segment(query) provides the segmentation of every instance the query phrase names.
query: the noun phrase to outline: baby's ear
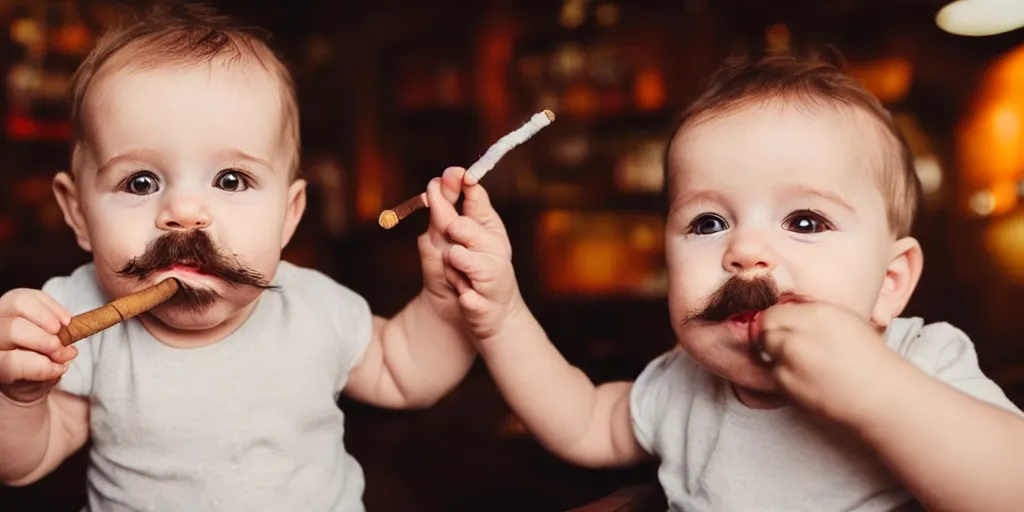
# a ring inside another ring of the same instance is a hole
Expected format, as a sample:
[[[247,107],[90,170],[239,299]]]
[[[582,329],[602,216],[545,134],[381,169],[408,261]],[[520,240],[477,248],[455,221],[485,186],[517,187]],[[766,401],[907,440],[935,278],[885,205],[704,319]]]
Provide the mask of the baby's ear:
[[[81,209],[81,205],[78,195],[78,191],[71,173],[61,172],[54,177],[52,188],[57,201],[63,213],[65,221],[75,234],[78,245],[87,252],[91,252],[91,242],[87,224]]]
[[[307,181],[300,179],[296,179],[290,186],[288,192],[288,200],[285,213],[285,221],[283,225],[282,240],[282,249],[289,243],[297,228],[306,208],[306,197]]]
[[[917,285],[923,269],[923,252],[917,240],[911,237],[906,237],[896,241],[893,245],[893,256],[886,270],[886,274],[871,318],[872,322],[881,327],[888,326],[891,321],[902,313],[909,301]]]

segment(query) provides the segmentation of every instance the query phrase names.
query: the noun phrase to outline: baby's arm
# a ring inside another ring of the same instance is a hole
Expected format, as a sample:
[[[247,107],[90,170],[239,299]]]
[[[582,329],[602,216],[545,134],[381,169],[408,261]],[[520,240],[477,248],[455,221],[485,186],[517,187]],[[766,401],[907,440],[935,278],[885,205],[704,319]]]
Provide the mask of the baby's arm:
[[[55,333],[72,318],[65,308],[44,292],[37,290],[17,289],[0,296],[0,482],[10,485],[24,485],[35,481],[50,472],[85,443],[88,435],[88,402],[84,399],[51,390],[77,352],[74,347],[63,347]]]
[[[605,467],[629,465],[647,459],[648,455],[639,445],[633,433],[630,410],[631,382],[614,382],[595,386],[584,372],[568,363],[550,341],[532,314],[523,306],[492,334],[478,343],[479,350],[504,398],[542,445],[556,455],[574,464],[590,467]]]
[[[631,383],[619,382],[595,386],[582,371],[569,364],[551,343],[542,328],[523,302],[516,283],[507,233],[482,185],[465,185],[464,215],[452,222],[448,232],[454,243],[446,259],[450,264],[448,279],[459,292],[466,320],[480,352],[505,399],[543,445],[557,455],[573,463],[592,467],[622,465],[638,462],[647,456],[634,437],[630,412]]]
[[[50,473],[85,444],[89,435],[89,403],[85,398],[54,390],[47,396],[28,404],[19,403],[5,396],[0,396],[0,454],[0,477],[5,485],[18,486],[31,484]]]
[[[430,207],[430,227],[419,239],[424,278],[424,288],[403,310],[390,319],[374,317],[370,342],[362,359],[351,373],[345,391],[348,396],[378,406],[392,408],[421,408],[431,406],[452,390],[464,378],[475,358],[476,352],[462,328],[461,315],[455,293],[445,281],[442,254],[448,243],[444,230],[458,214],[453,207],[460,194],[464,170],[460,168],[448,168],[440,179],[431,180],[427,188],[427,200]]]
[[[926,326],[904,350],[904,356],[888,347],[875,328],[851,311],[825,304],[781,304],[768,309],[752,328],[765,351],[772,357],[774,374],[781,387],[802,406],[855,431],[929,511],[1017,511],[1024,500],[1024,420],[1003,409],[1016,409],[994,383],[980,371],[971,341],[959,331],[943,325]],[[1002,405],[1003,410],[978,398]]]
[[[881,411],[860,422],[857,430],[909,489],[930,511],[978,511],[995,512],[1020,510],[1024,497],[1024,419],[1006,410],[975,398],[924,373],[906,360],[895,361],[885,381],[889,383],[889,400]]]

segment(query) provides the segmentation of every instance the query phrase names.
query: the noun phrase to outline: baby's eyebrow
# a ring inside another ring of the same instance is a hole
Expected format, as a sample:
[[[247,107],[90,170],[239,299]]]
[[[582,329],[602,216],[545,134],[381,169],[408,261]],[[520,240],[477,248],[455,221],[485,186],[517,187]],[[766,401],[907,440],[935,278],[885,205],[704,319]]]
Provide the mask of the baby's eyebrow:
[[[267,159],[252,155],[243,151],[236,149],[232,149],[230,150],[226,150],[220,153],[219,156],[227,160],[252,163],[270,170],[274,172],[274,168]]]
[[[854,207],[839,194],[833,191],[823,190],[808,186],[798,185],[786,189],[785,194],[793,196],[815,196],[830,202],[850,211],[855,212]]]
[[[722,202],[722,195],[717,191],[709,189],[698,189],[694,190],[689,190],[679,195],[674,202],[681,205],[696,202]]]
[[[132,163],[136,164],[145,161],[152,161],[155,157],[155,152],[144,149],[134,149],[114,156],[102,164],[97,170],[97,176],[117,165],[127,163]]]
[[[690,205],[694,203],[711,204],[717,204],[721,205],[725,202],[721,193],[712,189],[690,189],[678,195],[670,201],[668,217],[673,217],[679,214],[681,210],[685,210]]]

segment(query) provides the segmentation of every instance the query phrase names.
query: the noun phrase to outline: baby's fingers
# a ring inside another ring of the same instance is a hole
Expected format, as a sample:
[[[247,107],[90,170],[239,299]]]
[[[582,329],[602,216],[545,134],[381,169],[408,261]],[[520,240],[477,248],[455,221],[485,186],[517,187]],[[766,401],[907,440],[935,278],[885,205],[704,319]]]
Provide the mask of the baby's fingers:
[[[463,205],[463,209],[466,215],[476,220],[485,226],[503,231],[505,230],[502,220],[493,206],[490,200],[489,195],[484,187],[478,184],[467,185],[462,189],[465,196]]]
[[[62,326],[70,324],[72,317],[71,313],[66,308],[50,295],[39,290],[35,295],[44,305],[48,307],[53,314],[56,315]],[[50,332],[49,328],[45,329]]]
[[[455,244],[448,251],[447,259],[452,267],[466,275],[478,290],[482,286],[486,286],[499,280],[501,269],[497,260],[484,253],[472,251],[461,245]]]
[[[21,317],[40,327],[47,332],[54,334],[58,332],[62,325],[66,325],[70,322],[71,316],[64,307],[51,297],[39,290],[20,289],[9,292],[0,298],[0,317],[11,318]]]
[[[478,221],[466,216],[459,216],[449,225],[447,231],[448,235],[454,243],[460,244],[476,252],[487,253],[497,258],[506,259],[511,257],[509,246],[500,236],[486,230]]]
[[[58,364],[66,364],[78,356],[78,349],[73,345],[69,345],[49,354],[49,358],[54,362]]]
[[[426,192],[426,199],[429,206],[430,225],[428,230],[429,240],[432,245],[439,246],[445,242],[445,232],[448,226],[459,216],[454,206],[454,200],[449,201],[442,190],[442,180],[439,178],[433,178],[428,184]]]
[[[466,276],[457,270],[450,266],[446,266],[444,272],[446,280],[453,289],[460,295],[473,288]]]
[[[0,318],[0,351],[11,350],[19,348],[45,354],[49,354],[61,350],[63,346],[57,336],[48,332],[35,323],[23,317]]]
[[[466,172],[462,167],[447,167],[440,178],[441,184],[441,191],[446,201],[455,204],[458,200],[463,191],[463,178]]]
[[[471,289],[463,293],[461,293],[458,300],[462,308],[471,313],[476,314],[483,314],[487,312],[491,306],[489,301],[475,290]]]
[[[58,364],[41,354],[23,350],[14,350],[0,354],[0,384],[5,385],[23,381],[34,382],[45,382],[60,378],[66,371],[66,365]]]

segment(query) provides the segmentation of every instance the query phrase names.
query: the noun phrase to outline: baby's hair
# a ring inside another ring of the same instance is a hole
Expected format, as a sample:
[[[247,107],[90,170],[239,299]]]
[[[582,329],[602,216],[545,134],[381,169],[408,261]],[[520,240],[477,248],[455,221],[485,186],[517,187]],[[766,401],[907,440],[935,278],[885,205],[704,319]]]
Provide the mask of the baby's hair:
[[[83,119],[83,104],[90,88],[101,74],[129,67],[139,69],[206,64],[219,60],[229,63],[254,60],[276,79],[282,95],[283,135],[292,143],[293,154],[289,171],[294,176],[298,174],[300,146],[298,103],[294,84],[291,74],[269,45],[269,33],[263,29],[246,25],[203,4],[182,2],[157,2],[145,11],[134,11],[102,35],[76,71],[70,85],[71,116],[73,131],[72,143],[76,153],[85,135],[85,123]]]
[[[845,72],[845,58],[832,47],[824,46],[799,51],[790,49],[783,51],[746,50],[729,56],[712,75],[703,93],[684,110],[671,132],[670,143],[683,131],[699,123],[746,107],[757,102],[776,100],[798,102],[808,106],[830,108],[844,107],[862,110],[880,123],[883,141],[877,178],[885,201],[890,228],[897,237],[909,236],[920,195],[920,183],[915,171],[913,156],[899,128],[881,102],[857,81]],[[667,193],[672,194],[674,183],[668,147],[665,153],[664,167]]]

